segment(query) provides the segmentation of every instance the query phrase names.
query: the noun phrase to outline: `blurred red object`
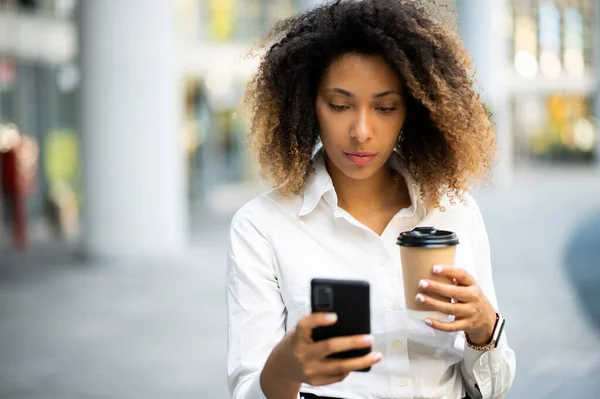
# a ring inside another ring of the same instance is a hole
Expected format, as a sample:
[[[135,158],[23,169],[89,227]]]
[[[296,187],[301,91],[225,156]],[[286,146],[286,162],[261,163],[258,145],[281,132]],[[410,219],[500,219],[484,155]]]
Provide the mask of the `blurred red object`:
[[[5,152],[0,152],[0,169],[2,173],[1,177],[2,179],[2,190],[5,196],[8,196],[18,191],[17,166],[17,154],[16,147]]]
[[[14,243],[17,248],[22,250],[26,248],[27,244],[27,216],[26,197],[32,194],[37,185],[37,176],[39,152],[39,148],[36,140],[30,137],[22,136],[15,146],[7,148],[0,152],[1,187],[5,200],[9,203],[12,213]]]

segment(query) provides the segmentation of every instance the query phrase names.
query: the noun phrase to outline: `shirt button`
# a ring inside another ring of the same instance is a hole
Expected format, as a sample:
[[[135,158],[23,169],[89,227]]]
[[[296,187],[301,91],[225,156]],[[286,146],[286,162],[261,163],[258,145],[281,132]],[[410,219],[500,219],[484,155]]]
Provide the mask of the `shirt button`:
[[[400,225],[400,221],[399,219],[395,219],[392,223],[393,226],[395,227],[399,227]]]
[[[403,387],[408,385],[409,381],[406,379],[402,379],[398,380],[398,386],[399,386]]]
[[[394,302],[391,307],[392,310],[396,311],[400,309],[400,305],[396,302]]]
[[[389,260],[387,258],[383,258],[383,256],[380,260],[380,264],[383,266],[385,266],[389,265]]]
[[[392,346],[396,348],[398,348],[402,347],[402,342],[398,340],[396,340],[392,342]]]

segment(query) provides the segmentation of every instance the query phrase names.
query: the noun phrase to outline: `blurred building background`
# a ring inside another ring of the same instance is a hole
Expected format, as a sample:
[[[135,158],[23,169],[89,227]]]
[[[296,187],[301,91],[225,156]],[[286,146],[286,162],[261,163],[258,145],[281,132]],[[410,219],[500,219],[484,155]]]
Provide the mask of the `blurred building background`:
[[[0,371],[0,397],[65,397],[60,392],[74,392],[75,397],[104,380],[95,378],[115,366],[123,346],[102,346],[104,353],[87,352],[88,346],[76,346],[84,358],[70,353],[72,342],[99,342],[104,335],[132,334],[124,342],[136,348],[139,312],[177,309],[175,327],[190,334],[181,341],[190,345],[176,352],[196,370],[178,369],[179,375],[167,374],[169,383],[152,394],[124,378],[105,397],[136,397],[122,392],[145,392],[144,397],[224,397],[224,331],[223,278],[229,216],[245,201],[265,189],[246,144],[246,125],[236,114],[245,84],[257,66],[257,58],[244,57],[254,42],[276,21],[322,2],[309,0],[0,0],[0,151],[6,151],[19,134],[35,138],[39,149],[30,154],[37,162],[37,183],[27,199],[28,251],[15,252],[12,236],[12,206],[0,195],[0,207],[4,212],[0,232],[0,316],[0,343],[10,341],[12,350],[0,351]],[[483,197],[482,207],[490,226],[490,238],[504,272],[498,272],[499,297],[516,324],[508,329],[518,349],[525,351],[543,330],[527,335],[518,328],[528,323],[511,288],[520,271],[514,257],[530,263],[530,293],[552,292],[559,304],[554,329],[574,324],[581,329],[567,336],[580,338],[588,351],[564,340],[552,359],[539,362],[532,352],[522,357],[525,365],[546,367],[526,375],[536,382],[569,377],[568,369],[555,366],[558,360],[587,354],[587,372],[600,369],[600,343],[595,333],[581,332],[586,325],[565,278],[558,278],[565,265],[562,245],[543,262],[533,259],[548,246],[544,241],[509,242],[510,253],[504,240],[521,220],[531,223],[530,233],[555,231],[551,236],[565,241],[600,210],[600,0],[443,0],[456,14],[456,23],[475,62],[483,97],[496,120],[501,157],[493,186]],[[153,342],[141,347],[126,363],[139,379],[152,375],[152,370],[140,371],[139,364],[175,364],[169,343],[182,339],[160,329]],[[532,384],[523,379],[513,397],[596,397],[571,395],[554,384],[536,396],[527,390]],[[91,364],[97,367],[68,387],[54,384],[48,392],[38,387]],[[523,299],[532,304],[538,326],[547,325],[548,304],[533,294]],[[591,248],[600,243],[600,221],[589,225],[587,251],[571,250],[592,261]],[[146,259],[172,259],[164,262],[188,265],[174,275]],[[76,276],[91,259],[106,259],[101,272]],[[210,396],[192,383],[195,373],[204,375],[199,386],[215,388]],[[119,270],[142,261],[143,276]],[[46,332],[57,308],[60,328]],[[552,270],[548,281],[535,280],[545,267]],[[156,344],[165,357],[158,360],[148,354]],[[27,339],[20,332],[32,325],[38,326]],[[39,343],[46,339],[60,349],[52,351]],[[115,292],[108,275],[121,282]],[[598,276],[585,274],[586,282],[599,281]],[[591,379],[576,381],[585,391]],[[536,208],[538,213],[525,213],[524,206]],[[156,325],[170,322],[156,315]],[[218,367],[204,362],[206,358],[217,361]],[[103,313],[111,296],[110,313]],[[190,305],[191,297],[204,303]],[[113,350],[116,358],[103,358]],[[136,327],[125,322],[136,319]],[[216,352],[207,349],[213,342]]]
[[[593,0],[504,0],[500,1],[449,0],[442,2],[457,10],[459,28],[475,60],[485,100],[496,117],[502,160],[496,175],[496,185],[509,185],[515,168],[576,165],[593,168],[597,165],[598,141],[598,89],[597,2]],[[246,127],[236,113],[245,83],[256,67],[258,60],[243,57],[255,41],[276,21],[320,2],[313,0],[173,0],[171,50],[179,62],[154,71],[159,75],[174,67],[178,76],[168,77],[177,88],[179,106],[170,112],[178,112],[178,131],[160,133],[181,142],[180,155],[185,160],[185,169],[171,172],[184,175],[186,198],[175,200],[188,214],[204,207],[232,208],[227,199],[258,180],[258,172],[245,142]],[[28,201],[29,218],[34,233],[54,240],[79,238],[85,206],[83,199],[85,181],[82,171],[93,156],[82,149],[83,123],[78,117],[82,105],[77,95],[86,71],[82,71],[81,54],[94,53],[94,48],[84,49],[79,34],[86,31],[86,25],[78,29],[77,8],[87,8],[86,3],[75,0],[3,0],[0,4],[0,120],[2,132],[16,130],[39,141],[39,183]],[[137,152],[149,151],[157,131],[146,131],[135,146]],[[140,38],[138,44],[152,46],[153,37]],[[106,74],[106,68],[92,69],[88,75]],[[103,35],[111,41],[112,35],[90,29],[90,35]],[[125,132],[103,132],[117,137]]]

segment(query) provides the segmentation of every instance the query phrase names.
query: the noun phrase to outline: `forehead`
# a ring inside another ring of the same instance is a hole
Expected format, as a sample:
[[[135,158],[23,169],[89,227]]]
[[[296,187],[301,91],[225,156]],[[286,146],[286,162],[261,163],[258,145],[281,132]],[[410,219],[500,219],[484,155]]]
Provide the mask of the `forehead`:
[[[346,54],[333,61],[325,73],[322,79],[322,85],[327,88],[338,87],[348,90],[360,91],[365,90],[372,92],[388,90],[401,90],[401,80],[395,72],[383,57],[376,55]]]

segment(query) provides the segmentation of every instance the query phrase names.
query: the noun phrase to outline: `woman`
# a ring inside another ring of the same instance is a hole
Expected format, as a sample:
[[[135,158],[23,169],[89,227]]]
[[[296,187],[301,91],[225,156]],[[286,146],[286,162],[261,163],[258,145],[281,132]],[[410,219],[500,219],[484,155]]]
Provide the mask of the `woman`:
[[[422,1],[366,0],[362,1],[336,1],[277,24],[264,41],[271,44],[246,94],[251,113],[251,139],[263,172],[277,188],[244,205],[232,219],[228,272],[229,348],[228,363],[229,388],[235,399],[347,398],[424,398],[503,397],[513,382],[516,360],[503,335],[497,340],[499,315],[492,279],[488,239],[478,206],[466,190],[486,177],[495,157],[494,129],[489,116],[473,88],[470,60],[455,33],[423,6]],[[445,320],[418,321],[408,317],[404,299],[399,251],[395,240],[400,232],[431,225],[457,232],[461,242],[457,250],[456,267],[440,265],[435,270],[454,281],[455,285],[422,281],[418,298],[432,309],[455,316]],[[367,280],[371,286],[371,335],[336,338],[315,343],[311,338],[311,329],[335,323],[335,315],[310,312],[310,280],[315,277]],[[374,350],[364,357],[344,360],[327,359],[328,354],[371,346]],[[456,299],[452,303],[438,302],[429,294],[438,294]],[[352,372],[373,366],[369,373]]]

